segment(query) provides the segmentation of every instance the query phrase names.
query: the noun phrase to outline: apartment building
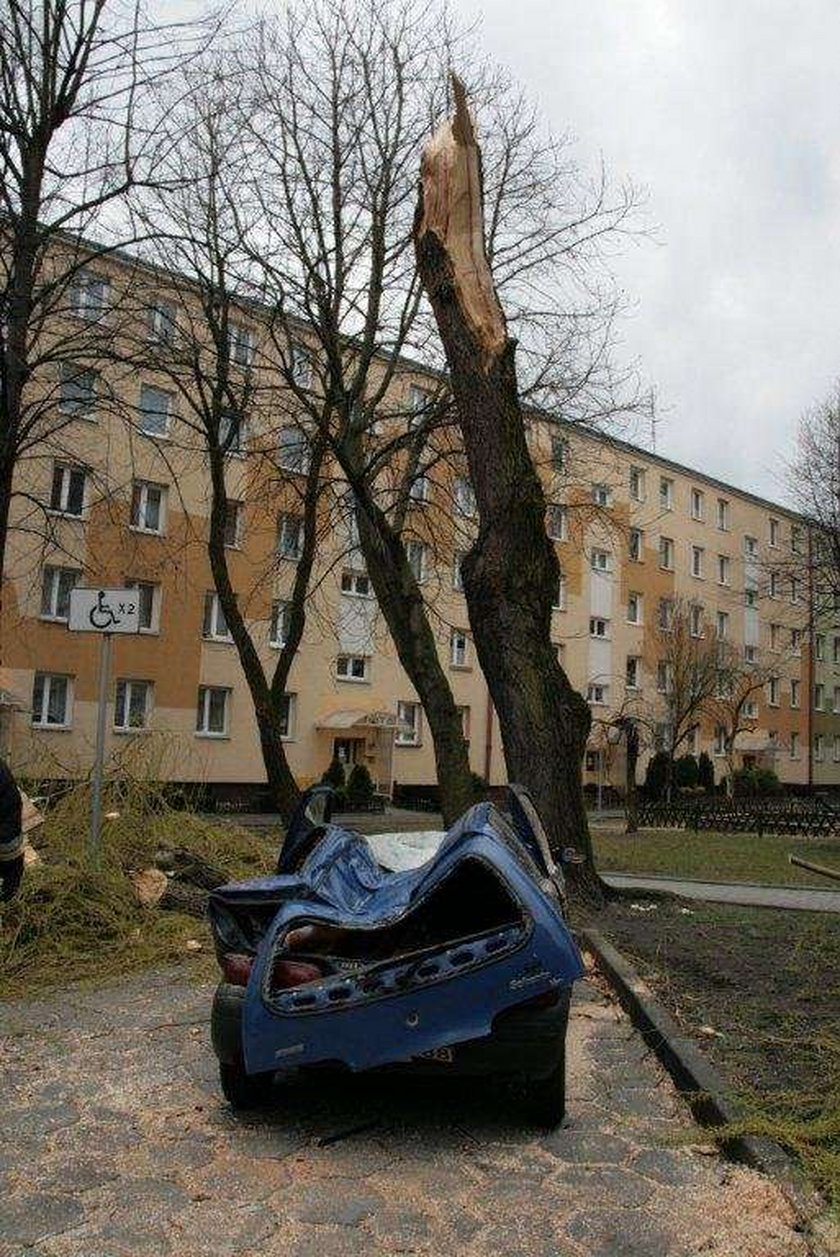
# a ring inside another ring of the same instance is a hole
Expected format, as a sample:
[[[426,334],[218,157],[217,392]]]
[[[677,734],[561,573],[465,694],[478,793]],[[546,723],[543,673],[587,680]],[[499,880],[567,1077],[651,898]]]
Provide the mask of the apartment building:
[[[210,502],[206,451],[196,439],[186,404],[159,370],[139,363],[130,346],[154,341],[158,354],[175,342],[185,288],[164,274],[114,256],[81,273],[64,319],[106,326],[118,291],[120,319],[108,365],[60,364],[42,388],[63,421],[21,469],[22,495],[15,504],[0,627],[0,738],[17,769],[49,778],[83,775],[93,758],[98,641],[67,630],[69,593],[77,585],[133,586],[141,609],[140,633],[115,639],[107,748],[115,763],[137,759],[159,775],[233,791],[258,786],[264,773],[251,699],[213,584],[206,549]],[[585,766],[587,781],[623,782],[623,763],[611,721],[622,712],[636,715],[646,732],[641,766],[665,732],[667,678],[660,653],[670,607],[688,607],[694,633],[727,642],[767,678],[750,698],[746,726],[736,742],[740,762],[770,765],[788,783],[840,783],[840,622],[817,622],[802,555],[810,540],[804,522],[786,509],[620,440],[597,437],[545,416],[533,415],[527,435],[548,496],[546,526],[562,565],[552,629],[563,666],[592,707],[593,729]],[[434,755],[420,703],[396,656],[361,558],[346,486],[333,468],[318,510],[318,543],[304,638],[292,666],[285,697],[285,740],[290,765],[301,785],[319,778],[333,757],[366,764],[380,789],[434,782]],[[310,462],[305,431],[275,387],[265,387],[266,401],[231,442],[225,470],[228,507],[225,541],[238,600],[262,658],[269,667],[284,639],[289,596],[301,547],[300,491]],[[494,783],[506,779],[498,723],[474,651],[458,565],[477,528],[475,506],[466,468],[449,435],[445,454],[418,468],[408,492],[408,555],[426,596],[442,660],[462,715],[473,770]],[[440,381],[407,361],[390,386],[385,428],[410,425]],[[272,374],[260,310],[248,306],[232,336],[234,365],[258,381]],[[709,751],[720,775],[725,771],[720,727],[704,711],[680,751]],[[299,351],[302,381],[311,349],[303,328]],[[33,502],[45,527],[33,528]]]

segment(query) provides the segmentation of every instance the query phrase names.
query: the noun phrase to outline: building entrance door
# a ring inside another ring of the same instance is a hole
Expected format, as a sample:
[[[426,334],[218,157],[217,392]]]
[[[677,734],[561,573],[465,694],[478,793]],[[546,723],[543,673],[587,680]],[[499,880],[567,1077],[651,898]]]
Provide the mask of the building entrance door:
[[[334,738],[333,743],[333,757],[346,766],[351,766],[357,763],[360,756],[360,749],[363,744],[363,739],[349,738]]]

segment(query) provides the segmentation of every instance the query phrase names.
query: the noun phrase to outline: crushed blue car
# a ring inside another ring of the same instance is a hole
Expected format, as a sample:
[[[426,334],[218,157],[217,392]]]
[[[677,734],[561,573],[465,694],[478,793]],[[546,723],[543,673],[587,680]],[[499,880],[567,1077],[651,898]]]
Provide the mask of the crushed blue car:
[[[211,895],[209,913],[222,979],[214,998],[211,1025],[223,1093],[235,1107],[252,1108],[269,1099],[277,1072],[321,1068],[512,1076],[521,1081],[531,1118],[543,1126],[557,1125],[565,1106],[565,1042],[572,985],[584,973],[581,957],[565,921],[563,876],[555,866],[537,813],[525,790],[509,786],[502,808],[486,801],[470,808],[445,836],[435,853],[421,866],[393,872],[381,866],[364,836],[330,822],[331,790],[318,786],[307,792],[289,828],[274,875],[218,887]]]

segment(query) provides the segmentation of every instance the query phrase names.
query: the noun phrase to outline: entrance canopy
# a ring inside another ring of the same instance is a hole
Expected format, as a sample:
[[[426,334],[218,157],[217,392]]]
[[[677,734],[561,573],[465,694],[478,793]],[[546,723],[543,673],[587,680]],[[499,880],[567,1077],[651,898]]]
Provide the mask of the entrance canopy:
[[[330,713],[320,718],[316,724],[316,729],[328,731],[357,729],[360,734],[370,730],[386,729],[411,732],[411,727],[401,720],[397,714],[389,711],[366,711],[359,709],[348,709]]]

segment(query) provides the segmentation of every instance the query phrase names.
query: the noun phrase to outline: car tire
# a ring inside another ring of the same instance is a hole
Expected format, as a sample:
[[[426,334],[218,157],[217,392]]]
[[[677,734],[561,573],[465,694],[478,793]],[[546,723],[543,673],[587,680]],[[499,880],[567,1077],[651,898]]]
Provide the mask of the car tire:
[[[220,1062],[219,1067],[220,1084],[223,1094],[233,1108],[240,1110],[248,1110],[264,1107],[271,1099],[273,1088],[274,1073],[270,1072],[253,1074],[247,1074],[242,1065]]]
[[[527,1081],[525,1091],[525,1102],[527,1117],[535,1125],[543,1129],[551,1130],[559,1126],[565,1117],[566,1087],[565,1052],[548,1076]]]

